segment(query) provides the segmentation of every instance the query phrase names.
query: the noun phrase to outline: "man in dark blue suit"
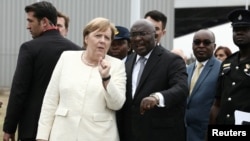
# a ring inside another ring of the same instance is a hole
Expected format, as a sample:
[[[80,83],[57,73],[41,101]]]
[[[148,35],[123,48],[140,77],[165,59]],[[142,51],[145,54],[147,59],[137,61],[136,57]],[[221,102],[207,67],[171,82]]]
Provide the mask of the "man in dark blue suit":
[[[62,36],[60,34],[56,27],[57,19],[57,10],[52,4],[48,2],[42,1],[29,5],[25,7],[25,11],[27,14],[27,19],[28,23],[27,28],[30,32],[33,38],[33,40],[23,43],[20,48],[18,58],[17,64],[15,72],[12,83],[9,100],[4,123],[3,127],[4,135],[3,140],[5,141],[14,140],[17,127],[18,127],[18,141],[35,141],[41,107],[44,95],[52,73],[55,66],[62,52],[66,50],[80,50],[80,47],[75,44]]]
[[[214,57],[213,53],[216,47],[214,33],[206,29],[201,29],[194,34],[192,47],[194,55],[196,58],[196,62],[192,63],[187,67],[188,77],[188,83],[190,87],[190,92],[189,96],[187,100],[186,115],[185,119],[186,123],[187,131],[187,141],[204,141],[206,136],[207,128],[209,120],[209,114],[213,101],[215,97],[217,82],[219,74],[220,63],[221,62]],[[195,71],[199,66],[200,63],[201,67],[196,82],[194,82],[195,76]]]
[[[126,93],[126,101],[122,109],[117,114],[119,132],[121,141],[176,141],[185,141],[186,135],[184,120],[184,115],[186,102],[186,98],[188,94],[187,79],[186,67],[183,59],[179,56],[170,52],[164,48],[156,45],[157,43],[155,37],[155,27],[151,22],[145,19],[140,19],[132,25],[130,32],[131,45],[135,52],[128,57],[130,58],[126,63],[127,82]],[[142,67],[145,66],[140,77],[138,75]]]

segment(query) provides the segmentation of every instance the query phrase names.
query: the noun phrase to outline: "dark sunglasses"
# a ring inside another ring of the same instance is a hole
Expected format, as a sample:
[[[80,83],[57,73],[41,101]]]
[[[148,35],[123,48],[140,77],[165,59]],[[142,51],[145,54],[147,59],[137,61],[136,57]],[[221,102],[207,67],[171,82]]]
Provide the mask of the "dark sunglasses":
[[[199,44],[203,43],[203,45],[207,46],[211,44],[211,43],[215,43],[209,40],[202,40],[204,41],[200,40],[195,40],[192,42],[196,45],[201,45]]]
[[[138,36],[143,37],[149,34],[154,33],[156,32],[151,32],[141,31],[139,32],[130,32],[130,37],[132,37],[133,38]]]

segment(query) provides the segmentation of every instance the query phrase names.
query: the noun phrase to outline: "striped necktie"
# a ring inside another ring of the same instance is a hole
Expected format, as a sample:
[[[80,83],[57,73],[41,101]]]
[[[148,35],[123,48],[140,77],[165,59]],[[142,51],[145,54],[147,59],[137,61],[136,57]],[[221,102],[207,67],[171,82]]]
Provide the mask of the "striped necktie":
[[[139,74],[138,72],[137,81],[137,86],[138,86],[141,76],[145,66],[145,62],[147,59],[146,58],[142,56],[142,57],[139,58],[138,62],[140,65]]]

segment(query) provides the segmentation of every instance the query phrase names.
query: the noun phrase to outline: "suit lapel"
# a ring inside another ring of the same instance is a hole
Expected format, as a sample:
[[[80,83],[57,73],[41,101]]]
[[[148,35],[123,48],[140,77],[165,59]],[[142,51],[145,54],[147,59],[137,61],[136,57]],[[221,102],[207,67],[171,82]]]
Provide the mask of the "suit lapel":
[[[195,69],[195,63],[190,64],[190,67],[187,68],[188,78],[188,87],[190,87],[191,79],[192,78],[191,74],[193,74]]]
[[[155,66],[156,64],[157,66],[157,62],[159,62],[160,57],[159,57],[162,53],[161,47],[157,46],[158,47],[155,47],[148,59],[142,74],[141,77],[140,81],[135,92],[134,98],[135,100],[138,95],[142,87],[147,80],[147,79],[150,75],[152,71]]]
[[[126,66],[127,82],[127,90],[126,95],[127,93],[127,99],[128,101],[132,101],[132,77],[133,69],[136,59],[136,54],[134,53],[130,55],[130,57],[129,55],[125,64]]]
[[[204,67],[203,70],[200,75],[197,81],[196,85],[195,85],[191,95],[192,96],[194,92],[195,94],[198,89],[202,84],[202,83],[204,80],[205,79],[209,76],[209,72],[210,72],[214,64],[214,61],[212,57],[211,60],[210,58]]]

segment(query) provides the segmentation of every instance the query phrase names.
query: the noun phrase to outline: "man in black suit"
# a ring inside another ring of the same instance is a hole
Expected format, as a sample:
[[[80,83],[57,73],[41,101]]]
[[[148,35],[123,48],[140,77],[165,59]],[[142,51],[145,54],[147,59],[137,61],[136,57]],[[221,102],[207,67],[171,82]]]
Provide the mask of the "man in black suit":
[[[156,46],[155,33],[155,28],[151,22],[145,19],[142,19],[135,22],[131,27],[130,34],[131,45],[135,52],[130,55],[130,59],[126,63],[127,82],[126,95],[126,101],[122,109],[117,114],[118,127],[121,141],[167,141],[185,141],[186,132],[185,130],[184,117],[186,100],[188,93],[187,76],[185,63],[181,57],[172,53],[160,46]],[[144,69],[140,78],[138,75],[143,65],[144,63]],[[138,85],[136,84],[138,79]]]
[[[4,134],[3,141],[15,140],[15,133],[18,126],[18,141],[35,141],[39,117],[42,103],[44,95],[52,73],[55,66],[62,52],[66,50],[80,50],[80,47],[75,44],[62,36],[60,34],[56,27],[57,19],[57,10],[52,4],[48,2],[42,1],[29,5],[25,7],[25,11],[27,14],[27,22],[28,20],[27,28],[30,32],[33,38],[33,40],[23,43],[20,48],[15,73],[13,79],[6,115],[3,127]]]

